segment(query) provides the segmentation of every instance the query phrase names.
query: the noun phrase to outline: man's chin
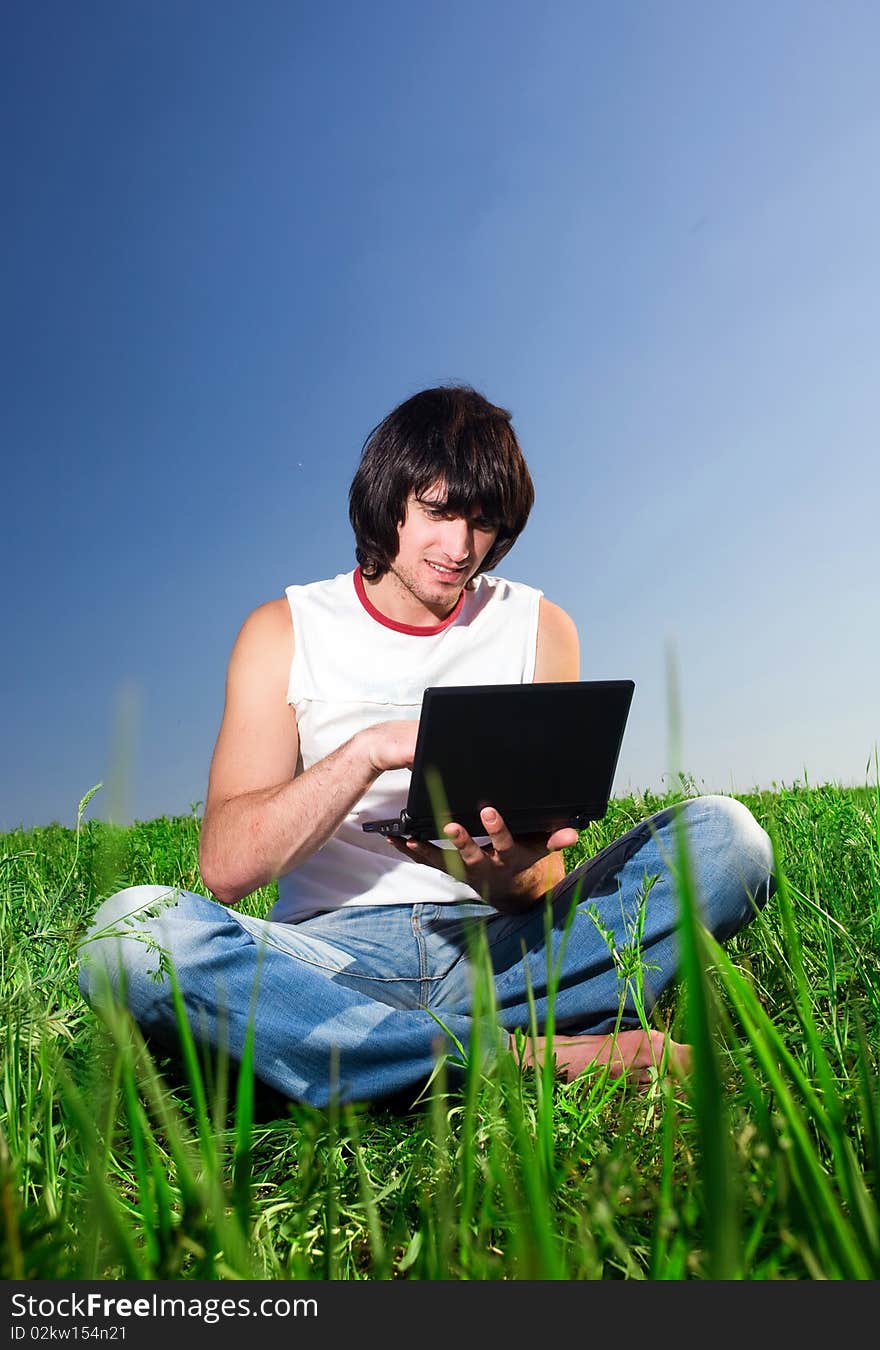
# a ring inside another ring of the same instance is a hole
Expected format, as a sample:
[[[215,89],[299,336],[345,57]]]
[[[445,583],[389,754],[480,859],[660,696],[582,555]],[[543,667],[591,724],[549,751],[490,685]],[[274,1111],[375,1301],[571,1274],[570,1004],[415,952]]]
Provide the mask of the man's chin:
[[[394,568],[391,569],[399,585],[424,606],[435,614],[439,620],[447,616],[456,605],[469,580],[469,573],[462,573],[458,578],[446,580],[426,565],[420,575],[397,572]]]

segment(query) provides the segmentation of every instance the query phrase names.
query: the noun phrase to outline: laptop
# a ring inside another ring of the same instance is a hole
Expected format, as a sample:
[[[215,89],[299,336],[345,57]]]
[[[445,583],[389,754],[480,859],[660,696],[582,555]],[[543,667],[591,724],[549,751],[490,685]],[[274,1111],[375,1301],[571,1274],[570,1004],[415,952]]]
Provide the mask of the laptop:
[[[424,840],[444,839],[442,826],[452,820],[462,824],[472,836],[486,836],[478,810],[489,804],[498,810],[513,834],[548,833],[566,826],[579,829],[605,815],[634,690],[632,680],[593,680],[589,681],[430,687],[424,691],[408,799],[398,818],[361,822],[365,831]]]

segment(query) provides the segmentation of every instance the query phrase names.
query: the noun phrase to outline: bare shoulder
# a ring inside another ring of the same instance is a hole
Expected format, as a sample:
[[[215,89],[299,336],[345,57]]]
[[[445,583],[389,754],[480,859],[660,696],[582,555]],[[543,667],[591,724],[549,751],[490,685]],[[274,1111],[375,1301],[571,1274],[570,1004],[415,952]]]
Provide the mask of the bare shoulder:
[[[535,678],[536,682],[572,681],[579,679],[579,639],[576,625],[568,613],[558,605],[542,596],[539,609]]]
[[[275,671],[280,668],[288,671],[293,655],[293,627],[287,597],[279,597],[262,603],[249,612],[241,625],[232,650],[229,667],[241,668],[255,664],[268,671]]]
[[[242,623],[240,634],[245,634],[249,641],[271,641],[280,638],[292,640],[293,628],[287,598],[282,596],[263,602],[250,611]]]

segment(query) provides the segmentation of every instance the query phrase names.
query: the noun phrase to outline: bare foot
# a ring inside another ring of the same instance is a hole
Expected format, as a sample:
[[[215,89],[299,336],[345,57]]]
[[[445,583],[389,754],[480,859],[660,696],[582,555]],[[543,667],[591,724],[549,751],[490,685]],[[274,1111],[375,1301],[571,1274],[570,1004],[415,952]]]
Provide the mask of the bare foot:
[[[608,1065],[610,1077],[625,1075],[640,1084],[649,1084],[667,1054],[666,1067],[673,1075],[682,1076],[690,1070],[690,1046],[669,1040],[664,1032],[657,1030],[630,1029],[617,1032],[616,1038],[611,1035],[586,1035],[574,1037],[554,1036],[552,1046],[557,1072],[566,1082],[571,1082],[587,1069]],[[527,1037],[519,1067],[538,1067],[544,1063],[547,1046],[546,1037]],[[515,1037],[511,1036],[511,1048],[517,1056]]]

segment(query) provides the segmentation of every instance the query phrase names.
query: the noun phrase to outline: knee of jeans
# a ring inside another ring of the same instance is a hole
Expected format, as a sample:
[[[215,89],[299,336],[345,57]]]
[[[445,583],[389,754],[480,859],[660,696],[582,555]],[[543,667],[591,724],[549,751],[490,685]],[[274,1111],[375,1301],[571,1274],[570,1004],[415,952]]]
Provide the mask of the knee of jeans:
[[[767,832],[758,822],[750,809],[736,798],[718,794],[700,797],[687,804],[699,809],[702,817],[710,826],[714,846],[721,857],[726,855],[756,905],[761,908],[775,891],[773,844]]]
[[[79,965],[78,982],[81,993],[90,1002],[104,991],[118,993],[123,980],[131,981],[147,973],[152,979],[159,965],[161,941],[158,931],[162,910],[176,902],[180,893],[176,889],[155,885],[140,885],[126,888],[114,894],[102,903],[78,949]]]

